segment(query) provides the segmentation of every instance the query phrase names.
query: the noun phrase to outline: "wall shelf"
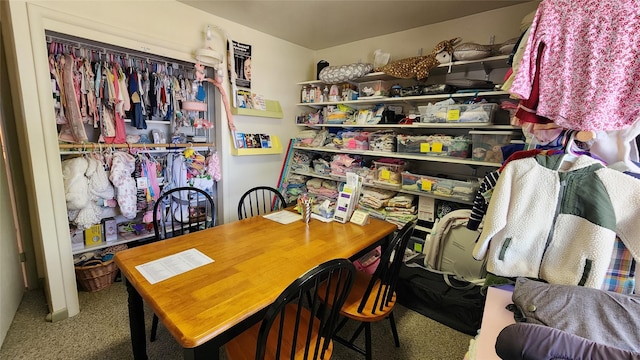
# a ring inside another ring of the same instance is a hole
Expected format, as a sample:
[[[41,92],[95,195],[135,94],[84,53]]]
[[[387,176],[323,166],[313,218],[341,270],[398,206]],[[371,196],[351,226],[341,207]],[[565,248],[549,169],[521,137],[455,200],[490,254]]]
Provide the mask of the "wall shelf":
[[[454,67],[458,68],[457,72],[467,72],[477,70],[483,70],[486,72],[490,71],[496,68],[502,68],[507,67],[507,61],[510,55],[501,55],[475,60],[457,61],[441,64],[434,68],[429,73],[430,76],[436,75],[447,74],[450,67]],[[371,72],[360,78],[351,81],[358,83],[361,82],[379,80],[402,80],[401,78],[397,78],[382,72]],[[299,85],[313,85],[326,84],[320,80],[311,80],[296,83]],[[308,105],[306,102],[304,105]]]
[[[422,155],[418,153],[385,152],[380,151],[362,150],[342,149],[327,147],[311,147],[294,145],[294,149],[328,153],[341,153],[367,156],[382,157],[405,159],[416,160],[445,163],[462,164],[474,166],[501,167],[501,163],[488,162],[473,160],[470,158],[458,158],[446,156],[436,156]]]
[[[232,139],[231,150],[231,154],[234,156],[241,156],[262,155],[266,155],[281,154],[283,151],[281,142],[278,136],[274,135],[270,135],[272,148],[234,148],[233,143],[234,139]]]
[[[231,107],[231,113],[235,115],[251,116],[258,117],[279,118],[283,118],[283,112],[281,107],[279,101],[273,100],[265,100],[267,110],[263,110],[244,108],[239,108]]]

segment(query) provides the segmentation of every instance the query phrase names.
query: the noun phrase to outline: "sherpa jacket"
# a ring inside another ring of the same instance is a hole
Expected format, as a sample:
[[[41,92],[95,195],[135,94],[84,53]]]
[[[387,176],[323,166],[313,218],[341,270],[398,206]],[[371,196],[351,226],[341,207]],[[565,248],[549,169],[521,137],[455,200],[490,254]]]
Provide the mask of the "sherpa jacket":
[[[640,261],[640,181],[619,171],[607,168],[589,156],[579,156],[573,162],[563,161],[563,155],[540,156],[513,161],[506,165],[498,180],[488,207],[483,231],[473,251],[473,256],[479,260],[487,258],[487,271],[499,276],[539,278],[553,284],[580,285],[596,288],[600,288],[605,277],[617,234],[636,260]],[[562,163],[568,170],[557,170]]]

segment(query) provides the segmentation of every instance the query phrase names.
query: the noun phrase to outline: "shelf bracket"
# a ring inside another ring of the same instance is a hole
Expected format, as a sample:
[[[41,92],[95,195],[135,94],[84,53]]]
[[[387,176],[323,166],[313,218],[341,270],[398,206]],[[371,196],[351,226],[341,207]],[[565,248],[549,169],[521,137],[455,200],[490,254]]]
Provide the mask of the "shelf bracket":
[[[485,79],[483,79],[489,81],[489,76],[492,70],[489,65],[485,62],[482,62],[481,64],[484,72],[485,74]]]

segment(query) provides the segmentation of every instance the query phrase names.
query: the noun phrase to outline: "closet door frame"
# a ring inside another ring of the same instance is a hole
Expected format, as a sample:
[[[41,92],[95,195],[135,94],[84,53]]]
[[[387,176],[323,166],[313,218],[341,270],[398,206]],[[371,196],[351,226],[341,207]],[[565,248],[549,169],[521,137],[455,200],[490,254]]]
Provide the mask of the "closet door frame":
[[[80,310],[74,269],[57,135],[57,129],[53,112],[45,31],[58,32],[187,62],[194,62],[190,55],[193,47],[188,44],[178,44],[111,26],[89,19],[71,15],[35,4],[22,2],[4,2],[3,9],[13,24],[9,35],[14,46],[7,46],[9,67],[15,70],[11,80],[16,86],[18,95],[15,99],[17,125],[22,147],[30,207],[30,217],[38,274],[44,281],[45,292],[50,311],[46,320],[57,321],[78,314]]]

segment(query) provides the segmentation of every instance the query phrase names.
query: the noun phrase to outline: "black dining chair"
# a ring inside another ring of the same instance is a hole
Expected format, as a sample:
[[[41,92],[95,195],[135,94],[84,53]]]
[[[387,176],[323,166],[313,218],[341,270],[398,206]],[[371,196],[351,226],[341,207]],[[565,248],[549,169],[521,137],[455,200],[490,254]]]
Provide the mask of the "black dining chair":
[[[207,192],[199,188],[187,187],[177,187],[169,190],[163,193],[154,205],[153,218],[154,231],[156,240],[162,240],[198,231],[215,226],[216,218],[216,211],[213,199]],[[154,314],[152,324],[150,338],[151,342],[155,341],[157,332],[159,318]]]
[[[383,252],[378,267],[372,275],[357,270],[354,285],[347,299],[341,308],[340,312],[342,319],[336,329],[333,339],[338,342],[364,355],[367,360],[372,360],[371,324],[389,318],[396,348],[400,346],[399,339],[392,311],[396,302],[396,295],[395,291],[406,247],[415,227],[415,222],[409,222],[397,233]],[[339,336],[338,333],[350,318],[361,323],[349,340]],[[360,335],[363,329],[365,333],[365,350],[353,343]],[[331,298],[327,298],[326,302],[330,307],[334,304]]]
[[[238,219],[241,220],[245,218],[269,213],[286,207],[286,201],[283,195],[276,189],[266,186],[258,186],[246,191],[241,197],[238,204]]]
[[[225,345],[228,360],[245,359],[298,359],[302,360],[317,359],[330,359],[333,350],[332,335],[339,317],[339,312],[353,284],[356,270],[352,262],[347,259],[334,259],[321,264],[302,275],[287,287],[267,309],[263,320],[234,338]],[[335,307],[330,309],[324,306],[320,298],[330,298]]]

